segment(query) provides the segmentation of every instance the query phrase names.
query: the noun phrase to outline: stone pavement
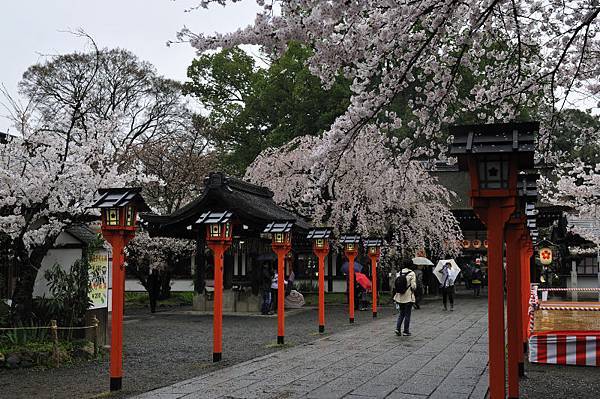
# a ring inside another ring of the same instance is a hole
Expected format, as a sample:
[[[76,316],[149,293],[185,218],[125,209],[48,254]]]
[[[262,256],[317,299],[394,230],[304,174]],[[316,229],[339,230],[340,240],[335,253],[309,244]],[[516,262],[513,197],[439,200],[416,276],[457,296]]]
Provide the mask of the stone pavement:
[[[484,398],[488,388],[487,365],[487,303],[485,298],[478,300],[461,298],[454,312],[443,312],[437,302],[424,304],[421,310],[413,311],[410,337],[399,337],[394,334],[395,320],[389,317],[339,333],[334,333],[314,342],[287,349],[140,395],[137,399],[250,398],[345,398],[349,399],[374,398],[405,399],[428,398]],[[357,319],[371,316],[368,312],[357,313]]]

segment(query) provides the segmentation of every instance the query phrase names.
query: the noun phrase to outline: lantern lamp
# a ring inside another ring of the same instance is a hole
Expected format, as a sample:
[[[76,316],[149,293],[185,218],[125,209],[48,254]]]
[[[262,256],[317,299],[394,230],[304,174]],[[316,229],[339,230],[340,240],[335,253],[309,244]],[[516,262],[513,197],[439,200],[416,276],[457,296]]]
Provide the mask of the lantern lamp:
[[[232,225],[231,220],[232,216],[232,212],[228,211],[221,212],[204,212],[196,222],[196,224],[201,224],[206,225],[206,240],[209,242],[226,242],[230,243],[232,240]]]
[[[355,280],[354,275],[355,272],[354,267],[355,259],[358,253],[358,246],[360,242],[360,236],[353,233],[346,233],[340,237],[339,242],[344,245],[344,251],[345,255],[348,259],[348,290],[349,294],[348,298],[349,316],[349,322],[354,324],[354,284]]]
[[[271,234],[273,247],[291,247],[291,240],[292,228],[295,221],[275,221],[268,224],[264,230],[263,233]]]
[[[520,173],[518,177],[517,186],[517,192],[518,196],[524,199],[528,203],[536,203],[538,195],[537,185],[537,181],[539,178],[539,173]]]
[[[519,170],[533,168],[534,135],[539,129],[539,122],[526,122],[522,123],[507,123],[474,125],[452,126],[449,131],[455,137],[451,147],[450,154],[458,157],[459,170],[469,170],[471,174],[471,188],[472,196],[481,197],[492,197],[507,196],[517,188],[517,174]]]
[[[307,239],[313,240],[313,251],[318,259],[318,271],[317,275],[318,279],[318,329],[319,333],[323,333],[325,330],[325,320],[324,283],[324,268],[325,258],[329,252],[329,240],[332,234],[332,229],[328,227],[323,227],[310,230],[307,235]]]
[[[124,302],[125,270],[124,266],[125,258],[124,248],[135,234],[138,211],[150,211],[141,195],[141,188],[107,188],[98,190],[100,197],[91,207],[101,209],[102,236],[110,243],[112,250],[112,288],[111,346],[110,357],[110,391],[116,391],[122,389],[123,365],[122,357],[123,337],[123,316]]]
[[[280,346],[284,344],[285,330],[284,326],[285,322],[284,296],[285,290],[284,284],[285,264],[285,258],[292,248],[291,241],[292,228],[295,221],[287,220],[289,221],[274,221],[268,224],[262,233],[267,234],[271,234],[272,242],[272,248],[277,256],[277,270],[278,278],[277,285],[278,329],[277,342]]]
[[[371,261],[371,273],[372,303],[372,307],[373,317],[376,318],[377,316],[377,273],[376,268],[377,264],[381,251],[381,247],[383,244],[383,240],[379,238],[367,238],[364,243],[367,249],[368,255]]]
[[[488,308],[490,317],[488,323],[489,388],[490,396],[500,398],[505,396],[505,363],[503,257],[504,235],[505,225],[517,210],[522,210],[519,206],[517,189],[518,175],[520,171],[534,167],[535,134],[539,129],[539,122],[522,122],[456,126],[450,127],[450,134],[455,136],[450,148],[450,155],[458,158],[459,170],[468,171],[470,178],[470,195],[472,207],[479,218],[487,227],[487,237],[490,242],[488,250],[488,282]],[[517,328],[510,324],[508,328],[509,344],[509,397],[519,397],[514,395],[515,385],[518,391],[518,380],[514,381],[515,355],[519,351],[514,345]],[[508,295],[512,304],[517,298],[515,289],[509,290]],[[513,317],[517,308],[511,305],[509,313]],[[515,240],[511,239],[507,246],[515,246]]]
[[[319,228],[316,228],[309,231],[307,235],[307,239],[313,240],[313,249],[318,250],[322,250],[330,248],[328,242],[332,234],[332,229],[328,227],[323,227]]]
[[[101,210],[102,230],[129,230],[134,231],[136,227],[137,217],[138,212],[145,212],[150,210],[140,193],[142,188],[107,188],[98,190],[100,197],[90,208],[98,208]]]
[[[364,244],[367,249],[369,255],[378,255],[383,244],[383,240],[379,238],[369,238],[364,241]]]
[[[352,233],[348,233],[341,236],[339,242],[344,245],[344,249],[346,252],[357,253],[358,251],[358,245],[360,242],[360,235],[357,235]]]

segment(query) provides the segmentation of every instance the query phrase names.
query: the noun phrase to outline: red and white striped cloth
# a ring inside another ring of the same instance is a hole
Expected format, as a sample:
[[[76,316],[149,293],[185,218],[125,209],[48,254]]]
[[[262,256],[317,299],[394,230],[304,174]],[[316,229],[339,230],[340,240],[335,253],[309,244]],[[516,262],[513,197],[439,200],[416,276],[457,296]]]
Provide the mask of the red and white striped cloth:
[[[569,365],[592,366],[600,367],[600,332],[564,331],[566,332],[537,333],[532,335],[529,339],[529,361],[533,363],[540,363],[564,365]]]

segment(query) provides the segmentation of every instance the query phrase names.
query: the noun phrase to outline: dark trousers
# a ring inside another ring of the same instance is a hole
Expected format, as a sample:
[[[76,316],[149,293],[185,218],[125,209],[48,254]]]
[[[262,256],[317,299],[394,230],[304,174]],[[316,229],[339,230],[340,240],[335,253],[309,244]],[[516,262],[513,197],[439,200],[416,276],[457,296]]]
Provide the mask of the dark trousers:
[[[480,294],[481,284],[473,284],[474,296],[480,296]]]
[[[450,304],[452,307],[454,303],[454,286],[450,286],[448,287],[444,287],[442,288],[443,302],[444,307],[447,307],[447,302],[449,298]]]
[[[262,296],[263,302],[261,309],[261,313],[263,314],[267,314],[270,310],[271,306],[271,293],[270,289],[265,289]]]
[[[149,297],[151,313],[155,313],[156,312],[157,294],[151,293],[150,292]]]
[[[407,303],[399,303],[400,311],[397,321],[397,325],[396,330],[401,331],[402,324],[404,321],[404,332],[409,333],[411,312],[413,305],[412,301]]]
[[[271,287],[271,308],[273,311],[277,311],[278,301],[278,289],[272,289]]]

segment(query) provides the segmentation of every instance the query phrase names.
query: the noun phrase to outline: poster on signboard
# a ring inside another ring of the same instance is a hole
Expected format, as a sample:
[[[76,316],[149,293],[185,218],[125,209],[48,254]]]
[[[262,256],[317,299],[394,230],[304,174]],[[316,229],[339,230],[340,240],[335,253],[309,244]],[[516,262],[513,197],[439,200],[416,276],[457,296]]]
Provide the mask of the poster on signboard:
[[[89,297],[91,304],[90,309],[108,308],[108,273],[109,265],[108,252],[105,250],[95,252],[91,257],[89,273],[90,285]]]

